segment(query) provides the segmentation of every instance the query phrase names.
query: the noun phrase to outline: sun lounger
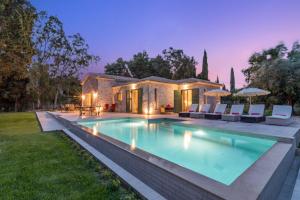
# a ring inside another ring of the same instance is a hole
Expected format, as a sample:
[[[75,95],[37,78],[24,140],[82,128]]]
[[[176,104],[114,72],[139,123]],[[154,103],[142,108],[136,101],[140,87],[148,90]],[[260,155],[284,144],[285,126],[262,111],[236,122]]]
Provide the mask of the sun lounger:
[[[213,113],[208,113],[204,115],[205,119],[213,119],[213,120],[217,119],[221,119],[222,115],[222,113],[223,115],[226,109],[227,105],[228,104],[217,104]]]
[[[229,114],[223,114],[222,116],[222,120],[227,121],[239,121],[241,116],[243,113],[244,108],[244,104],[239,104],[237,105],[232,105],[231,110]]]
[[[209,104],[202,104],[199,112],[194,112],[190,113],[190,117],[193,118],[204,118],[204,115],[209,112],[211,105]]]
[[[256,123],[260,122],[265,121],[264,111],[265,109],[265,105],[263,104],[251,104],[249,110],[248,115],[242,115],[241,117],[241,121],[251,123]]]
[[[272,116],[267,116],[266,118],[266,122],[267,124],[280,125],[284,126],[288,125],[292,123],[292,117],[291,119],[292,111],[292,106],[286,105],[274,105],[273,107]]]
[[[190,107],[188,112],[181,112],[179,113],[179,117],[190,117],[190,113],[195,112],[196,112],[198,108],[198,104],[192,104]]]

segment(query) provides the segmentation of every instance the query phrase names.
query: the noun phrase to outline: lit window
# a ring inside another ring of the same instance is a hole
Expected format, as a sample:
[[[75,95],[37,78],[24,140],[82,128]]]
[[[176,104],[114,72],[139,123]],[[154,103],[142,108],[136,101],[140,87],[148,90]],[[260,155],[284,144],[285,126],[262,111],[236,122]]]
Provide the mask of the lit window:
[[[122,93],[120,92],[118,93],[117,94],[117,99],[118,101],[122,101]]]

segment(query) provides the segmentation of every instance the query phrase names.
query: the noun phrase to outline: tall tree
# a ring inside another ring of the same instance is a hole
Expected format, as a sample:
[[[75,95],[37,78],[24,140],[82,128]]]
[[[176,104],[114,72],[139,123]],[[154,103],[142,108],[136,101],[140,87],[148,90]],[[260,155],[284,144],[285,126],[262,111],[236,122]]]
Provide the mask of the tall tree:
[[[207,53],[205,49],[204,51],[202,65],[202,71],[198,76],[198,78],[205,80],[209,80],[208,77],[208,68]]]
[[[190,57],[184,54],[183,50],[179,49],[175,49],[171,47],[168,49],[163,50],[163,55],[165,60],[168,62],[172,72],[172,79],[177,79],[192,78],[196,77],[196,67],[195,67],[197,63],[193,57]]]
[[[230,77],[230,92],[234,92],[235,90],[235,79],[234,70],[235,69],[231,68]]]
[[[217,75],[217,78],[215,82],[218,83],[219,83],[219,77]]]
[[[58,100],[60,96],[64,95],[65,88],[67,84],[66,81],[69,80],[73,80],[69,77],[78,77],[81,70],[89,66],[93,62],[97,62],[99,58],[97,56],[91,55],[88,51],[89,48],[85,41],[80,34],[76,34],[69,36],[66,35],[64,31],[62,22],[56,17],[52,16],[48,17],[45,13],[41,13],[37,22],[35,26],[35,33],[33,37],[34,45],[37,52],[33,59],[33,65],[42,68],[47,68],[49,73],[50,79],[53,80],[51,85],[55,90],[55,94],[52,99],[55,109],[57,106]]]
[[[34,53],[34,50],[31,39],[32,29],[36,16],[35,8],[26,0],[2,0],[0,3],[0,70],[0,88],[1,92],[0,97],[3,101],[9,102],[13,101],[15,110],[16,112],[20,106],[19,101],[21,97],[25,95],[26,89],[26,85],[28,81],[28,67],[31,62],[31,59]],[[9,85],[6,84],[9,80]]]

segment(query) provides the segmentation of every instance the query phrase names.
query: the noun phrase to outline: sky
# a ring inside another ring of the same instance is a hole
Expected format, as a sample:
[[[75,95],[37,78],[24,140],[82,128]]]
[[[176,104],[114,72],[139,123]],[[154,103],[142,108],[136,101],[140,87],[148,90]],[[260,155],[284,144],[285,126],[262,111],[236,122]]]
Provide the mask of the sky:
[[[255,52],[275,46],[278,42],[283,42],[290,48],[293,42],[300,39],[300,0],[42,0],[31,0],[32,4],[39,10],[47,11],[49,15],[55,15],[63,22],[66,33],[71,34],[80,33],[89,44],[91,53],[100,56],[101,60],[97,65],[88,67],[88,72],[104,72],[104,66],[120,57],[129,60],[135,54],[144,50],[148,52],[151,57],[161,54],[162,50],[171,47],[184,50],[186,54],[195,58],[198,63],[197,68],[197,73],[201,72],[203,52],[205,48],[208,56],[209,74],[209,79],[214,82],[219,75],[220,82],[229,86],[230,76],[230,67],[234,68],[237,87],[242,87],[245,83],[241,70],[248,66],[248,58]]]

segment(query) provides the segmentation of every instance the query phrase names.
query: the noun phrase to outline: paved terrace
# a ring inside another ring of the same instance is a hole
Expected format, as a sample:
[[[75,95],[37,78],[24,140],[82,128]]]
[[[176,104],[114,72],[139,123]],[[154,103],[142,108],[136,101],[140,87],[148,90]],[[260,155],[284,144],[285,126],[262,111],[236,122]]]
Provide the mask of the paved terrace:
[[[275,138],[282,142],[286,142],[291,143],[295,139],[298,144],[300,137],[300,118],[298,117],[293,119],[294,122],[288,126],[281,126],[269,125],[262,123],[252,123],[234,122],[230,122],[219,120],[194,119],[188,118],[179,118],[177,114],[173,114],[143,115],[139,114],[119,113],[103,113],[99,116],[81,116],[76,112],[69,113],[61,112],[52,112],[52,114],[59,115],[64,118],[70,121],[86,120],[93,119],[106,119],[110,118],[131,117],[144,118],[149,119],[164,118],[181,119],[185,121],[181,122],[188,125],[193,125],[207,127],[211,127],[231,131],[235,131],[235,132],[251,134],[256,136],[261,137]]]
[[[245,133],[254,135],[260,137],[268,137],[275,138],[282,142],[290,143],[299,142],[300,128],[300,118],[296,117],[293,124],[285,127],[281,126],[268,125],[263,123],[256,124],[237,122],[227,122],[219,120],[192,119],[188,118],[179,118],[184,120],[182,123],[189,125],[194,125],[198,126],[219,128],[225,130],[236,131],[242,134]],[[134,117],[150,119],[161,118],[168,118],[179,119],[178,114],[152,115],[129,114],[127,113],[103,113],[99,116],[81,116],[77,113],[72,113],[52,112],[52,114],[59,115],[64,118],[70,121],[76,121],[80,120],[117,118],[124,117]],[[294,174],[290,177],[292,178],[287,177],[287,179],[292,179],[292,181],[286,181],[277,200],[286,199],[299,199],[300,192],[300,173],[295,184],[295,181],[297,174],[299,164],[296,165],[296,167],[291,167],[296,169],[290,171],[290,174]],[[47,130],[47,131],[51,130],[64,129],[47,113],[44,112],[40,113],[36,113],[39,119],[42,127],[44,131]],[[153,198],[153,194],[158,195],[154,192],[150,192]],[[146,189],[147,193],[152,190]]]

